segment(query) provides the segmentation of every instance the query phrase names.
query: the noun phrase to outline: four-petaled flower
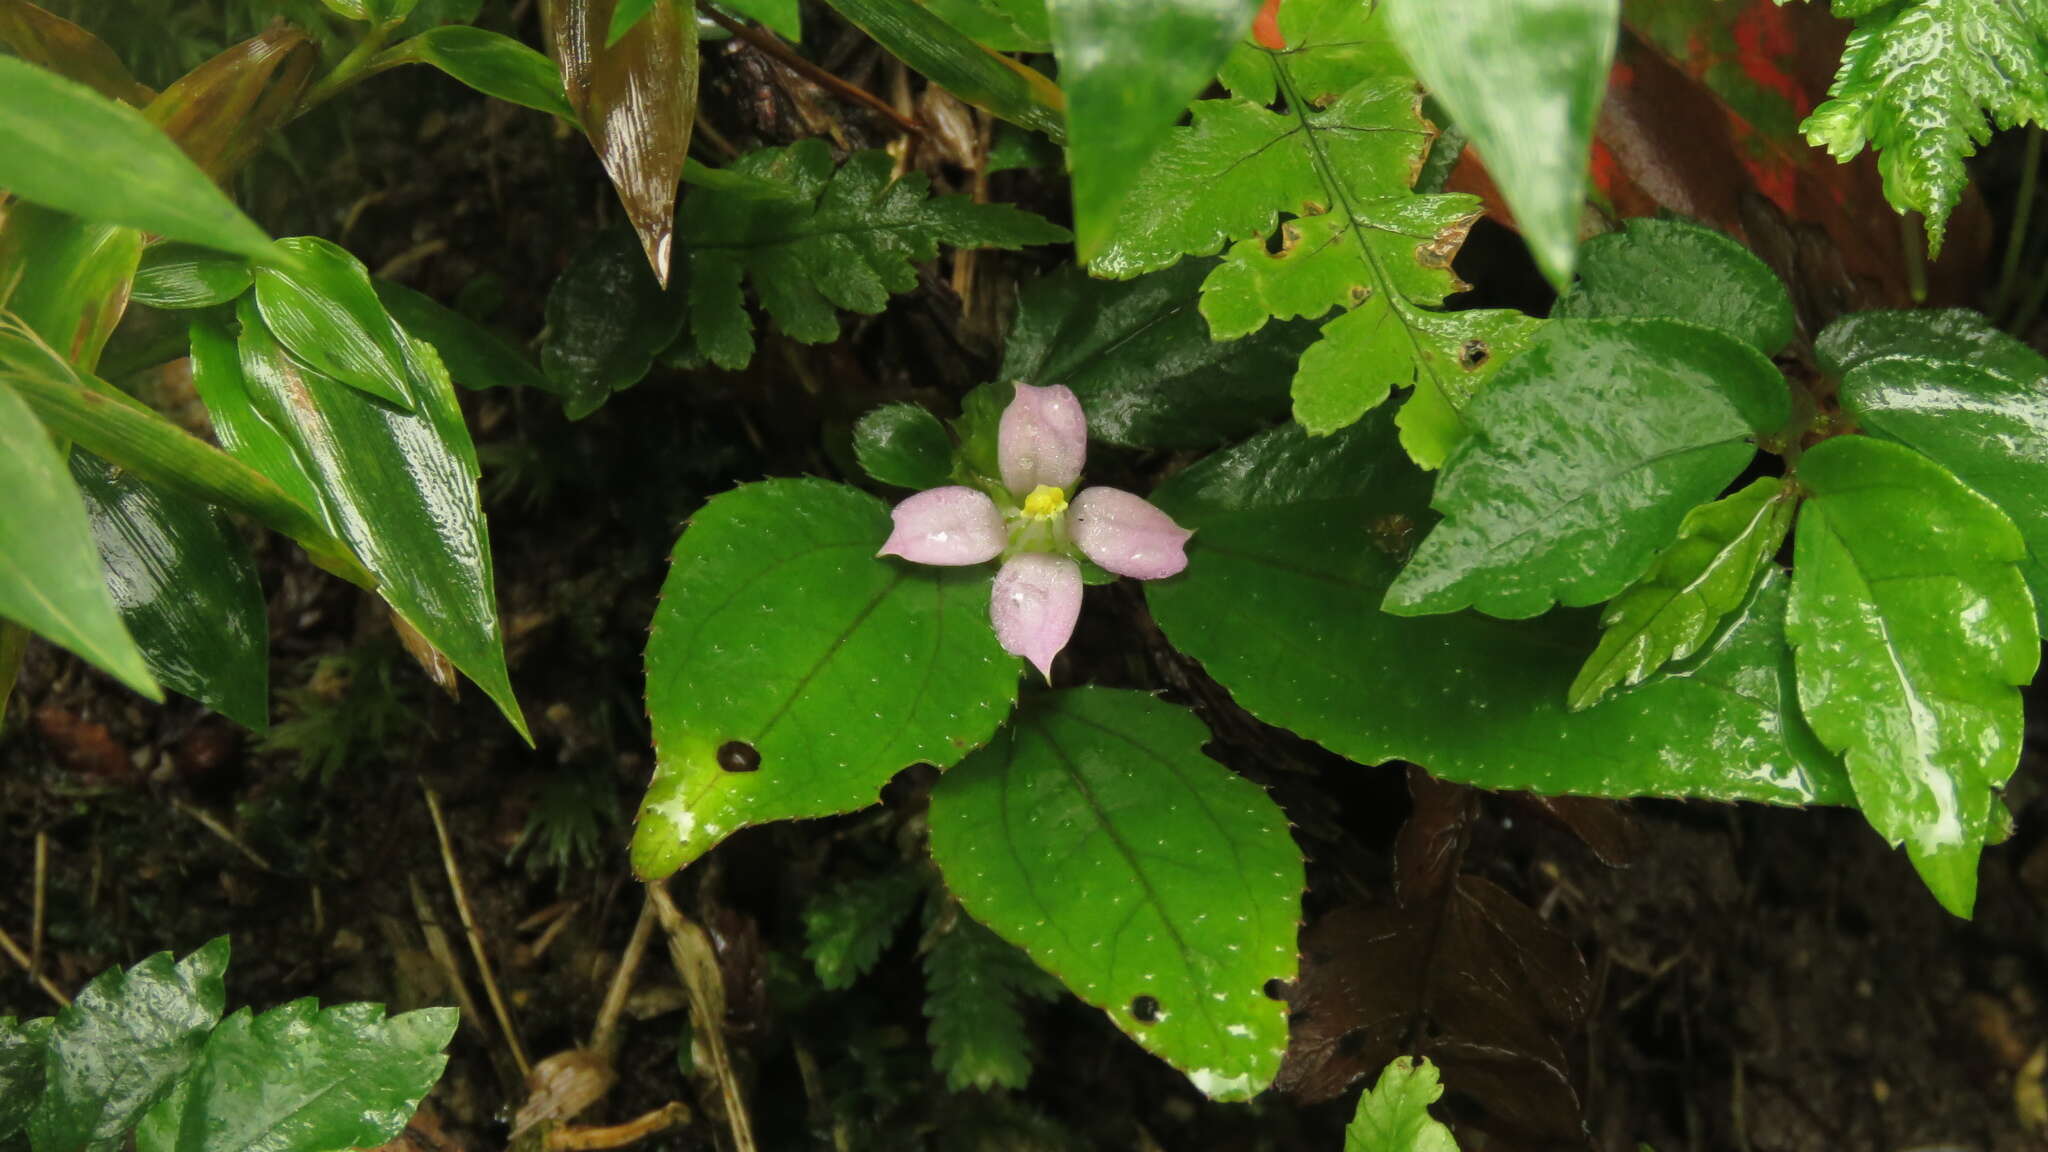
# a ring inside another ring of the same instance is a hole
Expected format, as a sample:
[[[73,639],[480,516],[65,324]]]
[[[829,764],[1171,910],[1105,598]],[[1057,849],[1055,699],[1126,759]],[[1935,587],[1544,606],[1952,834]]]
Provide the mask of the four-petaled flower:
[[[998,459],[1001,484],[1011,499],[1002,506],[980,489],[957,485],[931,489],[905,499],[893,511],[894,530],[877,555],[895,555],[916,563],[951,566],[979,564],[1001,557],[1004,561],[992,584],[991,619],[1003,649],[1030,661],[1050,682],[1052,661],[1069,640],[1079,614],[1084,579],[1075,552],[1115,575],[1157,580],[1181,572],[1187,562],[1183,544],[1192,535],[1143,498],[1115,488],[1091,487],[1068,499],[1083,469],[1087,444],[1086,417],[1075,395],[1065,386],[1019,385],[998,426]]]

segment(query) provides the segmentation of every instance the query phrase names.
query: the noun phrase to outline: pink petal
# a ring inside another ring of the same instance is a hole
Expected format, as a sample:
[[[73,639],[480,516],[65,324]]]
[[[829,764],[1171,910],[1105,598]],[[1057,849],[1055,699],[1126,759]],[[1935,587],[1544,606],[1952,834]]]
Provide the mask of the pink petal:
[[[992,588],[991,617],[999,641],[1005,650],[1028,659],[1050,683],[1052,661],[1068,642],[1080,612],[1083,584],[1078,563],[1066,557],[1047,553],[1022,553],[1008,560],[998,572]]]
[[[1177,525],[1169,516],[1139,496],[1114,488],[1094,487],[1077,494],[1066,514],[1071,539],[1091,561],[1114,574],[1141,579],[1158,579],[1180,573],[1187,564],[1184,546],[1193,533]]]
[[[1066,386],[1034,386],[1018,383],[1015,397],[1002,414],[998,432],[998,458],[1003,484],[1020,499],[1042,484],[1070,490],[1079,478],[1086,458],[1087,426],[1085,414],[1075,395]]]
[[[1008,530],[991,498],[979,490],[963,486],[949,486],[923,491],[900,502],[892,511],[894,530],[877,555],[895,555],[918,564],[952,566],[979,564],[996,558],[1008,543]]]

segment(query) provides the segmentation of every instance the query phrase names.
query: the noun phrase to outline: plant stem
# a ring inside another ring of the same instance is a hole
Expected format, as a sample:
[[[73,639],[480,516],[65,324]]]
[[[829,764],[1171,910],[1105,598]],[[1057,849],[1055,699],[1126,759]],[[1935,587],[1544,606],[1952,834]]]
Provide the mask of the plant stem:
[[[372,59],[382,48],[401,21],[391,21],[370,27],[359,42],[324,76],[307,91],[293,117],[301,116],[372,73],[369,68]]]
[[[1916,306],[1924,303],[1927,295],[1927,279],[1926,254],[1922,218],[1917,212],[1898,213],[1903,257],[1911,302]]]
[[[2006,245],[1998,282],[1989,310],[1994,319],[2005,316],[2018,285],[2018,270],[2026,243],[2036,192],[2041,159],[2043,133],[2039,127],[2031,127],[2027,134],[2020,186],[2011,229]]]

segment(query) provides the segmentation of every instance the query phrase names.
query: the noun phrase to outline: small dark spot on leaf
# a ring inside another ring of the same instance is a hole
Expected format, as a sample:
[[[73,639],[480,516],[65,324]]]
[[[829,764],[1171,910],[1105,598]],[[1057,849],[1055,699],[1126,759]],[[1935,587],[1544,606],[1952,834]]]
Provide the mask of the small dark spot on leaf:
[[[1459,360],[1461,366],[1468,370],[1473,370],[1486,363],[1490,356],[1490,347],[1486,341],[1474,338],[1465,342],[1460,351]]]
[[[1130,1009],[1132,1016],[1140,1023],[1154,1023],[1159,1019],[1160,1003],[1156,998],[1150,995],[1139,995],[1132,1001]]]
[[[734,740],[721,745],[717,753],[718,764],[724,770],[730,772],[752,772],[759,770],[761,758],[758,750],[752,745],[743,741]]]
[[[1278,977],[1267,980],[1263,987],[1263,993],[1267,998],[1277,1001],[1286,1002],[1290,997],[1292,990],[1289,982]]]

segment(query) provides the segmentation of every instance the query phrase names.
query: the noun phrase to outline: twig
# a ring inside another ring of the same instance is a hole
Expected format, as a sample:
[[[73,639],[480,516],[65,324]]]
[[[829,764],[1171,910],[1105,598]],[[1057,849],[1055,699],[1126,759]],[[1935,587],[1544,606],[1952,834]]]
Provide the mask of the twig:
[[[616,1056],[617,1025],[640,965],[656,919],[654,902],[650,898],[645,903],[609,986],[594,1028],[590,1047],[610,1059]]]
[[[408,875],[408,886],[418,922],[429,953],[440,967],[459,1005],[463,1021],[475,1030],[487,1042],[491,1037],[475,1002],[468,990],[447,934],[440,924],[416,876]]]
[[[664,882],[649,882],[646,891],[667,936],[671,960],[688,993],[694,1034],[704,1040],[724,1104],[736,1152],[756,1152],[750,1121],[724,1041],[724,991],[713,948],[703,929],[683,916],[667,893]]]
[[[591,1152],[622,1147],[673,1127],[679,1127],[689,1122],[691,1113],[687,1105],[675,1101],[623,1124],[599,1127],[559,1127],[548,1133],[544,1146],[551,1152]]]
[[[522,1080],[530,1075],[531,1067],[495,978],[482,937],[479,931],[464,887],[436,792],[422,781],[422,787],[435,829],[444,865],[458,911],[489,1000]]]
[[[0,951],[5,951],[12,960],[26,971],[30,966],[30,959],[4,930],[0,930]],[[69,1006],[72,1001],[45,975],[38,975],[34,981],[43,991],[61,1006]]]
[[[208,831],[237,850],[243,856],[263,871],[270,872],[275,870],[268,861],[236,836],[216,818],[204,810],[175,797],[171,802],[175,810],[192,818]]]
[[[36,832],[34,855],[34,883],[29,973],[31,981],[37,980],[42,976],[46,925],[46,911],[48,856],[48,834],[46,829]]]
[[[922,136],[926,130],[917,120],[906,116],[888,103],[870,92],[841,78],[797,53],[771,33],[735,21],[709,4],[698,10],[735,36],[787,66],[805,78],[846,100],[860,104],[888,118],[903,131]]]
[[[556,918],[534,942],[530,949],[530,956],[535,960],[540,959],[552,944],[563,932],[573,919],[576,907],[572,904],[568,911]]]

